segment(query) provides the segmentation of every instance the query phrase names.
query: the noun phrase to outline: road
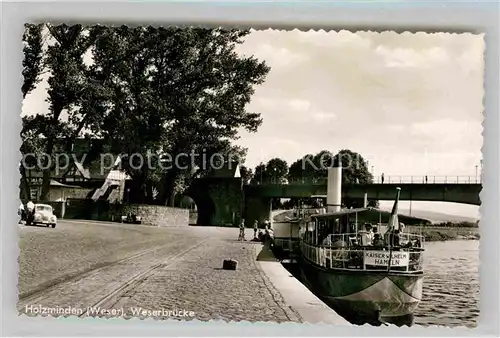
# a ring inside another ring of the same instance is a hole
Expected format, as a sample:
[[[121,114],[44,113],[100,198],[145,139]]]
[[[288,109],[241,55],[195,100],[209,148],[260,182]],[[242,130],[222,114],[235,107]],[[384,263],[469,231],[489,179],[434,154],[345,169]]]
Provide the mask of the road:
[[[258,268],[255,259],[255,251],[253,242],[237,242],[238,228],[189,227],[167,228],[83,221],[60,221],[56,229],[20,226],[20,270],[18,311],[31,315],[36,315],[45,311],[76,315],[81,317],[99,315],[107,317],[147,317],[208,320],[213,319],[285,322],[290,321],[301,322],[300,316],[285,304],[280,294]],[[232,258],[240,263],[237,271],[222,270],[222,260]],[[191,312],[189,316],[178,314],[184,310]],[[101,309],[100,315],[95,309]]]

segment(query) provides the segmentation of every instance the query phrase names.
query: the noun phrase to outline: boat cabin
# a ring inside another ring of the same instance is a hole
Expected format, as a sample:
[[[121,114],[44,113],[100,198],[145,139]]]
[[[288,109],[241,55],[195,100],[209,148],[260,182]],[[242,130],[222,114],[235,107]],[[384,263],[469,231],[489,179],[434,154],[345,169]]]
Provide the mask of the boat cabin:
[[[361,214],[389,213],[371,208],[360,208],[358,209],[346,209],[333,213],[313,214],[303,220],[300,230],[301,244],[301,250],[303,255],[317,264],[328,268],[341,269],[370,270],[386,270],[404,272],[417,272],[422,270],[423,236],[409,233],[404,231],[404,225],[399,222],[397,228],[380,222],[376,224],[364,223],[359,221],[367,218]]]

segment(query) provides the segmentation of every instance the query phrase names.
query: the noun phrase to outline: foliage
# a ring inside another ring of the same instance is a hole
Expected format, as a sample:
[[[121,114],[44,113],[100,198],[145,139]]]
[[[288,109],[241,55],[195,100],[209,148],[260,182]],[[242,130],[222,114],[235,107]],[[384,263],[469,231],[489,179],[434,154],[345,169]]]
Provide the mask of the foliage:
[[[261,163],[255,167],[252,183],[255,184],[261,184],[268,181],[267,180],[266,165],[263,163]]]
[[[240,168],[240,173],[243,183],[243,184],[247,184],[251,181],[253,177],[253,173],[252,169],[247,167],[248,166],[241,165]]]
[[[46,139],[44,151],[48,156],[52,156],[58,147],[65,149],[70,147],[81,131],[86,125],[89,119],[86,115],[93,113],[81,109],[88,88],[87,75],[87,66],[84,62],[83,57],[93,43],[95,36],[88,33],[82,25],[73,25],[69,26],[64,24],[56,26],[48,24],[44,26],[48,31],[53,42],[47,46],[44,63],[50,73],[48,81],[47,100],[49,104],[49,113],[43,115],[39,114],[31,118],[27,118],[25,122],[30,130],[35,130]],[[43,178],[41,200],[45,199],[49,193],[51,171],[55,168],[52,160],[52,166],[48,166],[48,157],[44,164],[47,169],[43,169]],[[65,140],[63,144],[58,141]]]
[[[43,67],[43,37],[42,32],[44,25],[42,24],[26,24],[22,39],[24,44],[23,53],[24,51],[23,69],[22,73],[23,77],[22,93],[24,98],[33,90],[40,81],[40,77]]]
[[[373,183],[373,177],[368,168],[368,163],[360,154],[347,149],[342,149],[335,155],[331,152],[327,150],[323,150],[314,155],[310,154],[306,154],[301,158],[292,163],[289,171],[288,178],[290,182],[304,181],[302,182],[324,181],[328,175],[328,168],[341,163],[342,167],[342,184],[360,184]],[[363,207],[363,199],[356,199],[344,198],[343,202],[346,207]],[[368,199],[368,206],[378,207],[378,201]],[[296,206],[300,204],[298,199],[293,199],[287,204]],[[312,203],[312,201],[304,200],[305,203]]]
[[[199,28],[163,28],[143,27],[133,28],[123,27],[102,28],[94,52],[94,61],[101,74],[98,78],[106,77],[104,73],[109,73],[114,80],[111,84],[112,94],[109,100],[111,106],[99,125],[99,131],[113,146],[114,151],[131,155],[137,153],[143,155],[161,153],[174,160],[182,154],[197,154],[194,160],[186,157],[181,160],[180,166],[169,166],[165,168],[153,165],[155,170],[142,166],[135,168],[129,165],[124,167],[141,189],[147,191],[149,187],[159,184],[163,187],[161,199],[173,201],[173,196],[184,188],[185,184],[178,183],[191,179],[194,165],[204,174],[209,171],[210,164],[205,161],[214,154],[224,154],[227,161],[229,154],[244,156],[246,149],[233,146],[230,141],[237,139],[239,127],[254,133],[262,122],[259,114],[246,111],[245,107],[254,91],[253,87],[262,83],[269,69],[265,64],[252,57],[246,59],[235,52],[235,47],[249,31]]]
[[[288,166],[287,162],[279,158],[274,158],[269,160],[265,168],[265,175],[267,179],[271,182],[276,183],[286,183],[286,178],[288,174]]]
[[[435,227],[442,227],[461,228],[478,228],[479,226],[479,221],[475,222],[461,221],[463,222],[446,222],[434,223],[430,226]]]
[[[23,96],[36,87],[42,70],[50,73],[47,93],[50,106],[49,114],[29,116],[23,119],[23,153],[36,149],[52,156],[56,150],[69,150],[76,138],[84,133],[103,138],[108,151],[123,155],[122,167],[133,179],[133,196],[138,194],[143,202],[152,199],[153,187],[159,188],[161,200],[173,202],[175,193],[184,190],[194,175],[206,175],[212,163],[207,160],[215,154],[224,154],[218,161],[235,159],[241,163],[246,155],[246,149],[232,144],[241,128],[254,133],[262,122],[260,114],[246,111],[246,106],[254,92],[254,86],[262,83],[269,70],[268,66],[253,57],[243,57],[236,53],[235,47],[249,31],[195,28],[114,27],[71,25],[48,25],[27,25],[24,36],[25,50]],[[47,194],[51,168],[44,171],[42,198]],[[44,50],[42,34],[45,30],[50,41]],[[89,51],[92,58],[91,62],[85,64],[84,57]],[[178,156],[196,154],[194,159]],[[29,143],[34,136],[39,144]]]
[[[33,90],[40,81],[40,77],[43,67],[43,37],[42,32],[44,24],[25,24],[25,31],[22,38],[24,45],[23,51],[24,55],[22,77],[23,75],[23,83],[21,89],[23,97],[24,98]],[[21,161],[20,169],[21,179],[21,192],[23,192],[22,198],[26,200],[30,199],[29,193],[30,189],[29,183],[26,177],[25,165],[29,164]],[[36,147],[33,141],[33,137],[26,137],[25,135],[29,132],[23,128],[21,135],[23,141],[20,149],[22,154],[26,154],[30,152],[35,152]],[[30,167],[33,164],[29,162]]]

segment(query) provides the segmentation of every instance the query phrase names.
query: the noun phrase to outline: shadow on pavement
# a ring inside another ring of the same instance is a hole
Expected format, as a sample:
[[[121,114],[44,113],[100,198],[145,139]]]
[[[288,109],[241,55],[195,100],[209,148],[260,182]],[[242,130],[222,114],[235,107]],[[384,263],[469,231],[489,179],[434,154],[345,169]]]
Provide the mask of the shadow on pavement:
[[[257,261],[278,261],[271,250],[270,247],[269,243],[265,243],[262,247],[261,251],[258,253],[257,257]]]

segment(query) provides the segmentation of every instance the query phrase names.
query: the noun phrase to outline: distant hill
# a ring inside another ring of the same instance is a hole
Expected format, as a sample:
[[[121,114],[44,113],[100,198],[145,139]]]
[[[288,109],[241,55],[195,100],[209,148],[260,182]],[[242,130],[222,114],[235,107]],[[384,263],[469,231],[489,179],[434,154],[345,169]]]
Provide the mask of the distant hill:
[[[420,218],[427,219],[434,223],[445,222],[476,222],[478,219],[471,217],[460,216],[442,213],[436,212],[427,211],[419,210],[412,210],[411,215],[414,217]],[[408,209],[399,209],[399,214],[408,215],[410,214]],[[387,210],[391,209],[384,209]]]
[[[460,216],[453,215],[442,213],[428,211],[416,210],[412,210],[412,217],[424,219],[431,221],[432,223],[449,222],[475,222],[478,220],[476,218]],[[286,211],[281,210],[277,210],[273,212],[273,219],[276,221],[285,221],[287,217],[292,217],[293,211],[290,210]],[[399,209],[399,214],[405,215],[409,216],[410,213],[408,209]],[[391,208],[382,208],[382,210],[391,211]]]

